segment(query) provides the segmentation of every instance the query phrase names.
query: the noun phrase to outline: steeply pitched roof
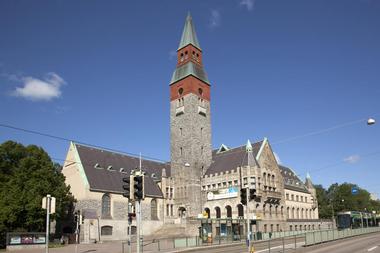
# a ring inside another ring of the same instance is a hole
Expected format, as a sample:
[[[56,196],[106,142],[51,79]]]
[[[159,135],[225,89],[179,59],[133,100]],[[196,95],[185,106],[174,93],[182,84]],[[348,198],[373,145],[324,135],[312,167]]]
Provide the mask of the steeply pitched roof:
[[[106,192],[121,193],[123,192],[122,185],[122,178],[130,175],[131,170],[139,167],[139,158],[96,148],[75,144],[77,150],[87,178],[90,186],[90,190]],[[162,169],[165,168],[168,176],[170,175],[170,165],[167,163],[163,163],[147,160],[142,160],[142,168],[146,173],[144,186],[146,195],[152,197],[163,197],[162,192],[158,186],[151,177],[154,172],[158,179],[161,178]],[[123,168],[122,173],[120,170]]]
[[[246,149],[246,145],[244,145],[239,147],[230,149],[226,151],[218,153],[218,150],[214,150],[212,153],[212,162],[209,168],[205,174],[208,175],[228,171],[243,166],[247,166],[249,158],[250,153]],[[262,141],[252,144],[252,151],[251,155],[253,155],[253,160],[257,154],[262,144]]]
[[[202,67],[190,61],[185,64],[179,67],[177,67],[171,78],[170,84],[172,84],[190,75],[192,75],[208,84],[210,84],[206,73]]]
[[[282,165],[279,165],[280,170],[282,175],[284,179],[284,185],[285,189],[293,190],[302,192],[309,193],[305,185],[302,181],[295,173],[292,169],[289,168]]]
[[[188,15],[186,19],[185,24],[182,35],[181,40],[179,45],[178,50],[190,44],[191,44],[201,50],[196,34],[194,25],[193,24],[191,16],[189,12]]]

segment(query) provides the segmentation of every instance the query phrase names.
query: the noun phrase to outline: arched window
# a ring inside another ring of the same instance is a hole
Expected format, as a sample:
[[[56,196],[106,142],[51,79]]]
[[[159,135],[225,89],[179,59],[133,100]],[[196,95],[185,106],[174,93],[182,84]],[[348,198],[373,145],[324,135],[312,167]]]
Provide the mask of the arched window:
[[[110,195],[108,194],[104,194],[102,198],[102,218],[110,218],[111,216],[111,206]]]
[[[304,209],[302,207],[301,212],[301,217],[299,218],[303,219],[304,217]]]
[[[231,206],[228,205],[224,208],[226,208],[227,218],[231,218],[232,216],[232,210]]]
[[[221,218],[221,212],[220,207],[215,207],[216,217],[217,218]]]
[[[158,216],[157,201],[156,199],[152,199],[151,202],[151,220],[158,220]]]
[[[238,217],[244,217],[244,209],[242,204],[238,204],[237,206],[238,210]]]
[[[210,217],[211,219],[210,214],[210,209],[206,207],[204,210],[206,212],[208,220]]]
[[[102,226],[101,229],[101,235],[103,236],[107,236],[112,235],[112,226]]]
[[[287,219],[290,219],[290,209],[291,208],[287,207]]]

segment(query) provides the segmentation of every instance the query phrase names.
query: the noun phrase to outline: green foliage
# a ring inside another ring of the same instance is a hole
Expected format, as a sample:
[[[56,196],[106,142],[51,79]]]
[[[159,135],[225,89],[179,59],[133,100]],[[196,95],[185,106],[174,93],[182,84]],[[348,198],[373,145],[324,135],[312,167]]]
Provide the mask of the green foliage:
[[[8,141],[0,145],[0,240],[0,244],[4,244],[4,238],[5,232],[12,231],[45,231],[45,225],[46,210],[41,208],[42,202],[42,198],[48,194],[56,198],[56,214],[52,215],[52,219],[60,220],[64,219],[68,209],[74,200],[70,193],[70,189],[65,184],[65,177],[59,172],[57,164],[54,164],[46,152],[41,148],[34,145],[24,146],[20,144],[12,141]]]
[[[328,190],[324,189],[321,185],[315,185],[319,207],[319,214],[320,218],[331,218],[334,212],[335,216],[337,212],[348,211],[376,211],[378,214],[380,211],[380,200],[371,200],[370,193],[366,190],[359,187],[355,184],[349,183],[345,183],[341,184],[335,183],[330,186]],[[358,188],[358,194],[354,195],[351,192],[353,187]]]

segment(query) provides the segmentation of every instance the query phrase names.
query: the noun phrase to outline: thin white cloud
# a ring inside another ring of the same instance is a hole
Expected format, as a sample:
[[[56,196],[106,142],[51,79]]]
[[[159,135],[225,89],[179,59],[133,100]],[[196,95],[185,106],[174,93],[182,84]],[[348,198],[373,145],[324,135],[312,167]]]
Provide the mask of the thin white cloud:
[[[40,79],[30,76],[26,77],[22,77],[20,81],[22,82],[23,86],[21,87],[17,87],[12,93],[13,96],[20,97],[30,100],[35,101],[49,101],[56,98],[58,98],[62,95],[61,89],[62,85],[66,83],[58,74],[54,73],[48,73],[44,79]]]
[[[213,28],[219,26],[221,22],[221,16],[219,11],[214,9],[215,10],[211,10],[210,21],[210,27]]]
[[[246,7],[248,11],[250,11],[254,9],[255,4],[255,0],[241,0],[240,3],[240,5]]]
[[[356,154],[357,155],[352,155],[347,157],[342,160],[347,163],[353,164],[357,163],[360,159],[361,158],[360,156]]]
[[[277,153],[275,152],[273,152],[276,160],[278,164],[281,164],[281,160]]]

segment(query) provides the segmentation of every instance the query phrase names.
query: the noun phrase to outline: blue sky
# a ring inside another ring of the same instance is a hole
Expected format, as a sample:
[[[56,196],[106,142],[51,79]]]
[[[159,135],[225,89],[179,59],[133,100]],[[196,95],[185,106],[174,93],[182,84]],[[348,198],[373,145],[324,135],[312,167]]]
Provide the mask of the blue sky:
[[[276,1],[272,0],[190,1],[101,1],[37,0],[33,1],[3,0],[0,5],[0,123],[12,125],[103,146],[165,160],[169,160],[169,81],[176,64],[175,54],[180,38],[187,12],[191,11],[202,50],[205,67],[212,85],[212,112],[213,146],[217,147],[223,143],[231,147],[245,144],[248,138],[253,142],[268,137],[281,162],[293,168],[304,178],[308,170],[314,182],[326,186],[335,182],[352,182],[380,195],[380,167],[380,125],[366,126],[364,119],[371,117],[380,119],[380,2],[375,0],[360,0]],[[46,149],[53,158],[64,159],[69,143],[0,127],[0,142],[10,139],[26,144],[37,144]],[[342,125],[322,133],[293,139],[287,139]]]

